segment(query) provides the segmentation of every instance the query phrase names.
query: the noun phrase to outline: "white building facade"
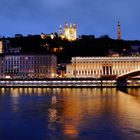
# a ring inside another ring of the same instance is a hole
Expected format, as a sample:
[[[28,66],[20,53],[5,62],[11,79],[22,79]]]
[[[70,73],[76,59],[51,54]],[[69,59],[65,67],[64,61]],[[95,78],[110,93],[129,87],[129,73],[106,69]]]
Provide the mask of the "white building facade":
[[[71,64],[68,64],[66,67],[66,74],[68,78],[93,78],[110,77],[115,77],[132,71],[140,69],[140,57],[73,57],[71,61]]]

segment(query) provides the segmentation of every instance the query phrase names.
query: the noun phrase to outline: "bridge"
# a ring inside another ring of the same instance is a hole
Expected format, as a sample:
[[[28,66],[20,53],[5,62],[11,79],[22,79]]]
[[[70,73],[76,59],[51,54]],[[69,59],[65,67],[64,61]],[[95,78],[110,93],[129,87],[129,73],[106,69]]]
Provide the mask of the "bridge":
[[[116,80],[125,80],[138,76],[140,76],[140,69],[136,69],[138,70],[134,70],[123,74],[116,77]]]
[[[124,74],[120,75],[116,77],[116,84],[118,87],[122,87],[123,85],[123,87],[128,85],[128,80],[131,80],[131,83],[132,87],[134,83],[135,83],[133,79],[131,79],[137,76],[140,76],[140,69],[136,69],[138,70],[134,70]]]

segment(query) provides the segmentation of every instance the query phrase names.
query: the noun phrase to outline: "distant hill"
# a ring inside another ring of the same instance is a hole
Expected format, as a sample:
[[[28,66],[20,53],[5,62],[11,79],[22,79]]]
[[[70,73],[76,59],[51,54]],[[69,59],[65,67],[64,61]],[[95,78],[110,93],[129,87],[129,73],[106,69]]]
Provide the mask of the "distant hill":
[[[119,40],[115,40],[110,38],[106,35],[102,36],[99,38],[95,38],[94,35],[83,35],[78,39],[75,41],[69,41],[61,38],[57,36],[52,39],[48,36],[46,39],[42,39],[40,35],[31,35],[33,36],[28,36],[26,37],[22,36],[11,38],[5,38],[5,39],[10,41],[10,46],[11,48],[20,47],[21,49],[21,53],[35,53],[46,54],[51,53],[57,55],[58,59],[58,61],[63,60],[68,61],[70,60],[72,56],[106,56],[108,55],[110,51],[119,53],[120,54],[124,53],[130,50],[131,48],[131,46],[136,46],[134,45],[140,46],[140,41],[133,41]]]

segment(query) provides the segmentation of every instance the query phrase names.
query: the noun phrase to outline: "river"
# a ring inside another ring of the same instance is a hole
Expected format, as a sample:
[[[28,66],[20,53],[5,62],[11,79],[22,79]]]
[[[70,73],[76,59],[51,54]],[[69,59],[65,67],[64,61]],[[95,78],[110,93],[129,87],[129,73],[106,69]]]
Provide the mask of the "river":
[[[0,140],[140,140],[140,88],[119,89],[113,88],[1,88],[0,91]]]

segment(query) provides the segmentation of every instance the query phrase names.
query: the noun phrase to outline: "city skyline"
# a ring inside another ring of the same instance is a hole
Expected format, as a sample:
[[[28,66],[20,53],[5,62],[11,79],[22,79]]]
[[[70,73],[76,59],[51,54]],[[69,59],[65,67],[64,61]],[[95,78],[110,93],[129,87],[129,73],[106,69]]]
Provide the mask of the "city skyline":
[[[60,23],[63,26],[67,20],[70,23],[76,23],[77,27],[77,35],[94,35],[97,37],[107,34],[112,38],[117,39],[117,24],[119,19],[121,24],[122,39],[127,40],[140,40],[139,33],[140,35],[139,23],[140,25],[139,7],[138,7],[140,2],[138,0],[132,1],[134,2],[124,0],[124,1],[119,0],[117,1],[110,1],[112,0],[104,1],[99,0],[94,1],[90,0],[88,2],[85,0],[79,1],[81,0],[74,0],[68,1],[60,0],[62,1],[54,0],[55,1],[47,0],[48,1],[42,0],[38,1],[28,0],[23,1],[21,0],[12,0],[10,1],[6,0],[2,0],[0,7],[0,15],[1,19],[0,28],[0,36],[13,36],[16,34],[21,34],[25,35],[32,34],[40,34],[41,32],[48,33],[54,32],[58,32]]]

